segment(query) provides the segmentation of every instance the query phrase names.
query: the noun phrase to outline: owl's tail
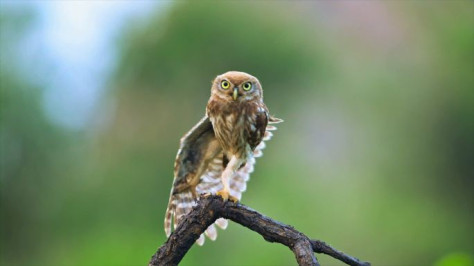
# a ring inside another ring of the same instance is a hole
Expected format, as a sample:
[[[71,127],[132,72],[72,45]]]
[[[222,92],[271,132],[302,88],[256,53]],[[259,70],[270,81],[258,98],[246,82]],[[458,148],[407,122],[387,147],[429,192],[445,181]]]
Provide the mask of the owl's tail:
[[[177,203],[177,200],[175,196],[171,195],[170,196],[168,204],[165,215],[164,225],[164,229],[167,237],[169,237],[171,235],[172,229],[171,229]]]
[[[164,225],[165,232],[168,238],[171,234],[172,230],[172,224],[174,231],[179,224],[183,221],[185,217],[192,209],[196,204],[191,192],[182,192],[175,195],[171,194],[165,216]],[[205,230],[205,235],[214,241],[217,237],[217,231],[213,223]],[[229,222],[226,219],[220,218],[215,221],[216,225],[225,230]],[[203,246],[205,239],[204,234],[202,234],[196,242],[197,244]]]
[[[184,216],[191,211],[192,207],[196,205],[196,204],[192,196],[191,192],[182,192],[174,195],[171,193],[165,216],[164,225],[165,232],[168,238],[171,234],[172,230],[172,223],[173,225],[173,229],[176,229],[177,225],[181,222]]]

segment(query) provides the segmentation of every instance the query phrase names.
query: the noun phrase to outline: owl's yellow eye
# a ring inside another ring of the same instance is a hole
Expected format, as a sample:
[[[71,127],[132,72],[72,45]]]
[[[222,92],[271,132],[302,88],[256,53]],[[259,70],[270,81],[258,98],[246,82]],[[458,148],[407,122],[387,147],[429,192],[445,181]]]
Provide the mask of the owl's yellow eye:
[[[226,80],[223,80],[221,83],[221,88],[223,89],[227,89],[230,87],[230,83]]]
[[[243,84],[242,88],[246,91],[250,90],[252,88],[252,84],[251,82],[247,82]]]

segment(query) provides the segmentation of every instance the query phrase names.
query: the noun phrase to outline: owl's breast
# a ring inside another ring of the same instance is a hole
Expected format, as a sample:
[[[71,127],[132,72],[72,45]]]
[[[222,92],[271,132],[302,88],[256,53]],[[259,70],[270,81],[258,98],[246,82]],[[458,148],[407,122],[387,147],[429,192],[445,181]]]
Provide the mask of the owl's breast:
[[[240,158],[245,159],[251,150],[247,141],[248,137],[247,131],[248,125],[252,119],[249,119],[249,115],[242,108],[235,108],[232,110],[222,110],[216,113],[209,113],[210,120],[212,124],[216,136],[224,151],[228,156],[235,155]]]

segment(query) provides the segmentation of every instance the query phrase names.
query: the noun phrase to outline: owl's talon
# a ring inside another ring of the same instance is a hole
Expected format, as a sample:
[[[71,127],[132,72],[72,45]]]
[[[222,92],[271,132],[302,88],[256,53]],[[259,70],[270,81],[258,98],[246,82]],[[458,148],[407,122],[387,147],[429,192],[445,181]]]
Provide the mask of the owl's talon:
[[[230,195],[229,191],[225,190],[221,190],[217,192],[216,195],[221,196],[223,198],[224,202],[229,200],[235,203],[237,203],[239,200],[235,197],[231,195]]]
[[[228,200],[230,195],[229,192],[230,191],[225,190],[221,190],[217,192],[216,195],[221,196],[224,201],[224,202]]]
[[[239,201],[236,197],[229,195],[229,200],[235,203],[238,203]]]

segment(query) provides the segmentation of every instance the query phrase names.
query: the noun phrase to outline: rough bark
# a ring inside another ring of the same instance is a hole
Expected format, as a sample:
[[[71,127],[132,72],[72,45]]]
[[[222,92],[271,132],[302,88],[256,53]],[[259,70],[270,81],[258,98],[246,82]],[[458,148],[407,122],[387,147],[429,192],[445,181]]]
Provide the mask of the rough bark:
[[[367,266],[371,263],[361,261],[355,258],[333,248],[324,242],[317,240],[312,240],[302,233],[296,230],[291,226],[283,224],[263,215],[252,209],[239,203],[235,203],[230,201],[224,202],[219,196],[210,196],[208,197],[201,197],[197,204],[184,220],[170,236],[166,242],[162,245],[152,257],[148,265],[177,265],[182,259],[194,243],[205,230],[217,219],[221,217],[229,219],[246,227],[260,234],[266,241],[280,243],[288,247],[292,250],[299,265],[319,265],[319,264],[313,252],[326,254],[349,265]]]

